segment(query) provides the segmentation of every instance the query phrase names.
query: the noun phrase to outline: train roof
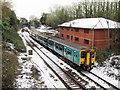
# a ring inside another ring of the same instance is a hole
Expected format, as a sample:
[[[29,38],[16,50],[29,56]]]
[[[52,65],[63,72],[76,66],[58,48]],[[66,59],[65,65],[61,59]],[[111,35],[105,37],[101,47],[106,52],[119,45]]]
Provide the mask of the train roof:
[[[59,38],[54,37],[52,36],[44,35],[37,31],[34,31],[35,33],[41,36],[46,37],[48,38],[46,39],[53,40],[62,44],[73,48],[79,51],[80,50],[87,49],[91,49],[89,48],[84,46],[74,43],[64,40],[63,40]]]

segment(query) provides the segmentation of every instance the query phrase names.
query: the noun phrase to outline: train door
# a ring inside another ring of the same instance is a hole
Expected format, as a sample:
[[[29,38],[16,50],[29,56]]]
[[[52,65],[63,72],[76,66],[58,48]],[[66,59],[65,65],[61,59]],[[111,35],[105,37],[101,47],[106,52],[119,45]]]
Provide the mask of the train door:
[[[74,64],[75,62],[76,52],[74,50],[73,62]]]
[[[64,54],[63,54],[65,58],[66,56],[66,47],[64,47]]]
[[[86,51],[86,56],[85,61],[86,65],[91,65],[91,55],[90,51]]]

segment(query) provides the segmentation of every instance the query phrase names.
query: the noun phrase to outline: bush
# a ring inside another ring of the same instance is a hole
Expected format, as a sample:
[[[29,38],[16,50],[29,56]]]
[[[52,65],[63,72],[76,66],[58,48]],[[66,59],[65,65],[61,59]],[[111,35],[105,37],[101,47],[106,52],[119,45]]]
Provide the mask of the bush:
[[[19,36],[15,30],[11,29],[12,30],[5,30],[3,33],[3,40],[7,42],[12,43],[15,45],[15,49],[20,52],[25,52],[26,50],[26,49],[23,42],[22,41],[22,40]]]
[[[97,51],[96,60],[98,63],[101,63],[107,59],[110,54],[109,50],[100,50],[102,51]]]
[[[102,62],[106,60],[107,59],[108,59],[113,55],[120,54],[120,53],[117,49],[113,48],[115,49],[107,50],[103,50],[97,51],[96,60],[98,63],[102,64]]]
[[[16,71],[17,69],[18,64],[19,66],[18,61],[17,59],[18,59],[16,55],[14,53],[10,52],[11,53],[4,51],[2,53],[2,88],[14,88],[13,84],[14,82],[14,78],[16,77],[15,73],[15,69]]]

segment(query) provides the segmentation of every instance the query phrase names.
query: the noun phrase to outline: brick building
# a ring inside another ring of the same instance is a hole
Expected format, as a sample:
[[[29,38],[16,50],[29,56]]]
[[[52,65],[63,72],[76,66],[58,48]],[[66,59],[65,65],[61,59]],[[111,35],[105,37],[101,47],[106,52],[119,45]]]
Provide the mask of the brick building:
[[[120,23],[107,19],[103,18],[85,18],[81,19],[78,19],[63,23],[64,24],[59,25],[60,37],[62,39],[75,43],[91,48],[96,48],[97,50],[104,49],[109,49],[113,48],[113,43],[114,45],[113,41],[115,38],[115,32],[119,30],[120,30]]]

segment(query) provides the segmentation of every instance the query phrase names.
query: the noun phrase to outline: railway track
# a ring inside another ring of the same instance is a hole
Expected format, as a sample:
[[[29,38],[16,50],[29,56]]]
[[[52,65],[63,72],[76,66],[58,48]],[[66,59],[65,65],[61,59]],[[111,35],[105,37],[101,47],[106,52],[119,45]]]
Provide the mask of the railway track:
[[[73,89],[74,88],[86,89],[84,86],[84,85],[82,85],[82,83],[79,82],[73,78],[71,75],[70,76],[68,72],[64,71],[61,67],[58,66],[57,64],[54,63],[55,62],[44,54],[44,53],[38,48],[36,49],[32,47],[35,46],[33,42],[29,42],[30,40],[29,41],[26,39],[26,37],[24,37],[29,46],[39,55],[40,57],[45,63],[58,77],[64,84],[66,86],[66,88],[68,88],[68,89]],[[42,56],[44,56],[45,57],[46,56],[46,58],[44,59]],[[40,52],[37,51],[37,49],[39,49]],[[47,63],[45,59],[47,59]],[[40,52],[42,52],[40,53]],[[48,62],[50,62],[48,63]],[[83,84],[84,84],[84,83]]]
[[[120,90],[120,88],[117,87],[105,80],[92,72],[88,72],[91,74],[97,77],[109,85],[111,89],[113,89]]]
[[[47,61],[44,61],[47,65],[50,69],[51,67],[51,69],[60,79],[65,85],[66,87],[70,89],[75,88],[79,88],[86,89],[85,86],[86,86],[88,82],[84,80],[80,77],[79,76],[77,77],[76,78],[71,75],[70,72],[67,72],[56,64],[52,59],[48,56],[39,48],[34,44],[33,43],[31,40],[29,40],[32,44],[33,45],[37,47],[47,58],[49,58],[50,61],[52,61],[51,64],[48,65],[46,62]],[[112,89],[119,90],[119,88],[117,88],[117,87],[113,85],[101,78],[91,72],[90,71],[89,74],[95,75],[93,76],[96,77],[99,79],[101,79],[102,82],[104,82],[104,84],[107,84],[103,86],[101,84],[96,81],[92,79],[87,75],[88,74],[88,71],[87,74],[85,73],[86,72],[81,72],[79,73],[83,75],[93,82],[99,86],[101,86],[99,87],[105,90],[107,90],[106,87],[106,85],[109,89],[109,87]],[[57,70],[52,69],[54,68],[57,68]],[[60,77],[63,75],[65,77]],[[61,78],[66,78],[64,80]],[[53,66],[54,67],[51,66],[52,64]],[[58,74],[59,72],[59,76]]]

